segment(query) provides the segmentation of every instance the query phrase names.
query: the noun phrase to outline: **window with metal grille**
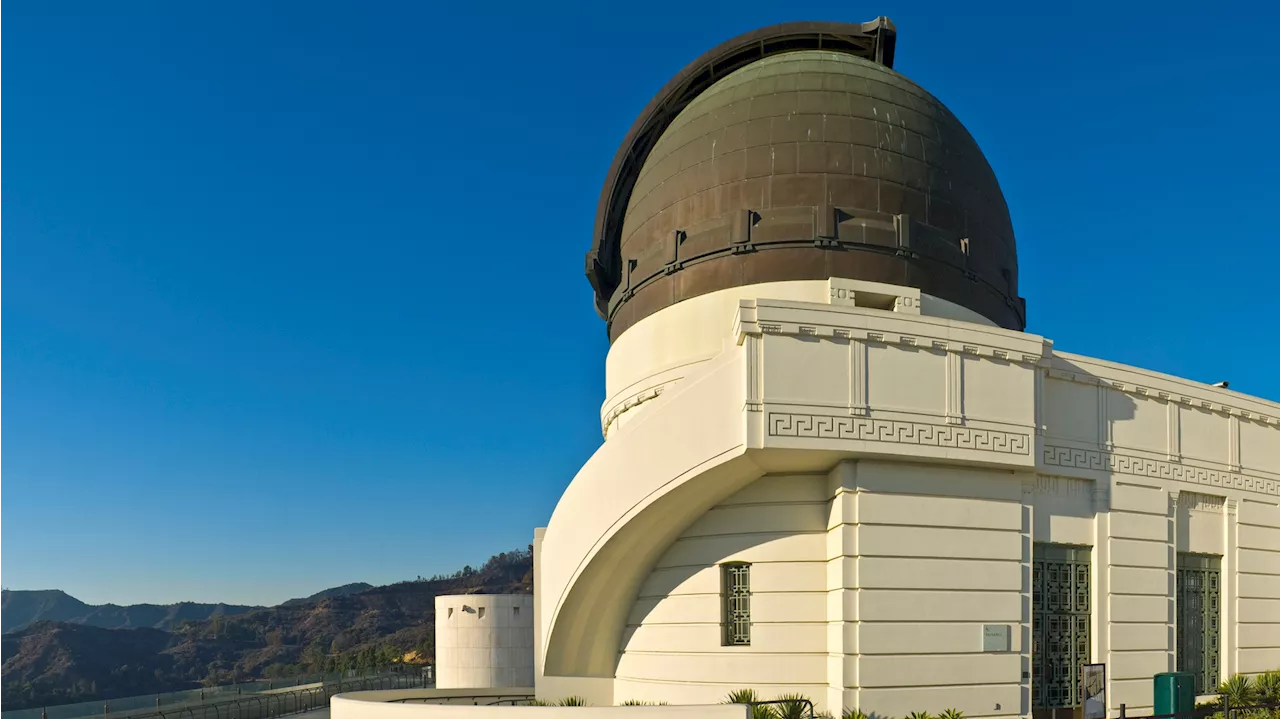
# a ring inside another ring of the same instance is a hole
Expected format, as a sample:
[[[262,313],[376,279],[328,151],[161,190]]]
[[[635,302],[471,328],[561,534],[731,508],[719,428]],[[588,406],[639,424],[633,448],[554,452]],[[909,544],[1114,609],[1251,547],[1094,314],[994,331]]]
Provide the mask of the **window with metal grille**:
[[[1221,626],[1220,573],[1220,557],[1201,554],[1179,553],[1177,557],[1177,671],[1193,673],[1195,680],[1195,690],[1198,695],[1213,692],[1219,682]]]
[[[1080,702],[1080,666],[1089,663],[1090,649],[1091,572],[1089,547],[1037,543],[1033,546],[1032,563],[1033,641],[1032,652],[1032,708],[1057,708],[1078,706]]]
[[[750,606],[750,565],[746,563],[731,563],[721,565],[722,576],[723,624],[723,645],[728,646],[750,645],[750,625],[751,621]]]

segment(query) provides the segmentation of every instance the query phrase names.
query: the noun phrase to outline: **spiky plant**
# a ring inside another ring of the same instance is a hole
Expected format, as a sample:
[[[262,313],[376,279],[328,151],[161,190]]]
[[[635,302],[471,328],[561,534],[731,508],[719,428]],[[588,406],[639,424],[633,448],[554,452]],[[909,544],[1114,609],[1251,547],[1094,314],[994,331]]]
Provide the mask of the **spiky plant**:
[[[728,704],[751,704],[751,719],[776,719],[776,713],[773,708],[767,705],[758,704],[761,700],[757,692],[753,689],[746,688],[730,691],[723,703]]]
[[[564,698],[559,701],[558,706],[565,707],[583,707],[588,705],[584,697],[578,696],[570,696]]]
[[[773,715],[778,719],[805,719],[810,713],[812,702],[805,696],[798,694],[785,694],[780,696],[774,701],[778,702],[772,705]]]
[[[728,704],[749,703],[761,701],[755,689],[745,688],[731,691],[722,703]]]
[[[660,706],[667,705],[667,702],[656,702],[644,700],[630,699],[622,702],[621,706]]]
[[[930,713],[926,712],[912,712],[907,715],[905,719],[935,719]]]
[[[1248,676],[1241,674],[1237,674],[1219,685],[1217,692],[1228,706],[1246,706],[1255,702],[1255,687]]]
[[[1271,705],[1280,704],[1280,670],[1273,670],[1259,675],[1253,680],[1257,699],[1260,703]]]
[[[937,715],[937,719],[964,719],[964,714],[955,708],[949,708]]]
[[[844,708],[841,714],[841,719],[868,719],[867,715],[859,709],[853,708]]]

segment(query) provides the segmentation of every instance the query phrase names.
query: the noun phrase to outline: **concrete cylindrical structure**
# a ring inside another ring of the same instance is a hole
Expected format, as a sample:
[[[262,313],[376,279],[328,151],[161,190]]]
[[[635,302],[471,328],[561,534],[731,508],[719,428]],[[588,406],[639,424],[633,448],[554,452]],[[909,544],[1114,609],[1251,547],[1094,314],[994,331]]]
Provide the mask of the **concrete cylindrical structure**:
[[[437,596],[435,600],[436,622],[436,688],[467,688],[532,687],[534,683],[534,615],[532,595],[492,595],[469,594]]]

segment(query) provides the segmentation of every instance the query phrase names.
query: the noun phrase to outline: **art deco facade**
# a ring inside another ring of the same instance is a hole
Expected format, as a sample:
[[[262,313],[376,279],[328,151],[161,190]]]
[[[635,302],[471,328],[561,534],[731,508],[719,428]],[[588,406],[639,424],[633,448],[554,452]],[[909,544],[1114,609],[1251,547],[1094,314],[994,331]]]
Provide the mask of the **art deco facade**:
[[[712,50],[671,81],[646,109],[620,149],[602,196],[588,272],[612,339],[601,418],[605,441],[572,481],[536,542],[536,682],[542,699],[580,693],[599,706],[635,699],[691,704],[719,702],[732,688],[754,687],[767,696],[801,692],[833,712],[847,706],[891,716],[955,706],[970,716],[1017,716],[1078,703],[1079,664],[1106,663],[1110,709],[1151,707],[1151,675],[1183,667],[1209,685],[1234,673],[1280,669],[1280,405],[1225,389],[1061,351],[1048,338],[1026,333],[1012,224],[993,172],[960,122],[930,94],[892,70],[894,28],[883,19],[866,25],[803,23],[766,28]]]

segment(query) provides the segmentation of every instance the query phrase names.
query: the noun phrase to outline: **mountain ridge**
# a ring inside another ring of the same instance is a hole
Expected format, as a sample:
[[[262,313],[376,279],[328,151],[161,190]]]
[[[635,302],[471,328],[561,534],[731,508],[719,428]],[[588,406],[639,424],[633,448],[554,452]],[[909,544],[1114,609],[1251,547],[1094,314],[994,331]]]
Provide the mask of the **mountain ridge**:
[[[108,629],[123,628],[148,628],[170,630],[180,622],[204,620],[218,614],[235,615],[261,608],[256,606],[217,603],[180,602],[166,605],[148,604],[118,605],[114,604],[94,605],[88,604],[59,589],[35,590],[16,590],[4,589],[0,594],[0,632],[5,634],[21,630],[37,622],[51,621],[85,625]]]

